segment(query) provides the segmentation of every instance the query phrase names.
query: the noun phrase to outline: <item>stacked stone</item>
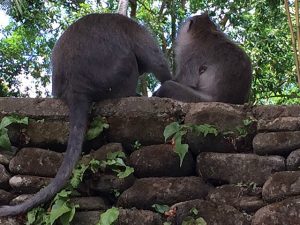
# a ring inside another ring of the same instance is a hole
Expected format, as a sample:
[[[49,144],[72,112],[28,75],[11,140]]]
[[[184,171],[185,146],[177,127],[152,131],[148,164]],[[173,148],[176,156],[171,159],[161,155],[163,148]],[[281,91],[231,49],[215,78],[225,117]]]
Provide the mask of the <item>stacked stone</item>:
[[[226,225],[251,225],[267,224],[293,225],[300,224],[300,183],[299,172],[300,158],[299,154],[300,142],[300,106],[273,106],[249,108],[245,106],[235,106],[219,103],[207,103],[185,104],[167,99],[149,98],[129,98],[111,100],[95,104],[93,116],[101,115],[106,118],[110,126],[100,138],[86,144],[85,148],[94,159],[103,160],[108,152],[124,151],[128,157],[127,163],[135,169],[134,174],[124,179],[120,179],[109,171],[96,173],[87,177],[79,188],[82,196],[71,200],[80,205],[73,223],[75,225],[96,224],[99,219],[99,214],[113,205],[120,207],[119,225],[162,225],[166,220],[173,225],[181,225],[183,220],[191,215],[191,209],[195,208],[199,212],[196,217],[203,217],[207,224]],[[0,117],[14,113],[30,117],[29,126],[21,129],[14,127],[10,128],[10,136],[13,144],[20,147],[15,156],[0,154],[0,205],[18,203],[48,184],[55,175],[63,157],[61,152],[66,144],[68,133],[68,120],[66,108],[60,101],[51,99],[18,99],[0,98]],[[175,121],[182,121],[186,124],[207,124],[216,125],[219,135],[210,134],[205,137],[188,132],[183,142],[189,144],[189,150],[180,168],[178,155],[174,151],[174,146],[170,143],[164,143],[163,131],[166,126]],[[171,205],[173,214],[163,215],[154,212],[153,204]],[[13,218],[0,218],[0,224],[22,224],[17,219],[12,222]],[[247,135],[232,134],[228,135],[228,131],[236,130],[242,128],[247,130]],[[143,147],[134,151],[132,146],[137,139]],[[121,194],[116,198],[112,193],[116,190]],[[253,122],[245,127],[244,120]]]

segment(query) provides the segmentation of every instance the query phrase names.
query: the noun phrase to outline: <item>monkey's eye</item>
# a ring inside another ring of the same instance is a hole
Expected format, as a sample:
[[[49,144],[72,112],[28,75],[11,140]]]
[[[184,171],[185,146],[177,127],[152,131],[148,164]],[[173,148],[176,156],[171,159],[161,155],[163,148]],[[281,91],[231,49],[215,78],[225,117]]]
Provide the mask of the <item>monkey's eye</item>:
[[[207,66],[206,65],[202,65],[201,67],[200,65],[199,71],[199,75],[203,74],[207,69]]]

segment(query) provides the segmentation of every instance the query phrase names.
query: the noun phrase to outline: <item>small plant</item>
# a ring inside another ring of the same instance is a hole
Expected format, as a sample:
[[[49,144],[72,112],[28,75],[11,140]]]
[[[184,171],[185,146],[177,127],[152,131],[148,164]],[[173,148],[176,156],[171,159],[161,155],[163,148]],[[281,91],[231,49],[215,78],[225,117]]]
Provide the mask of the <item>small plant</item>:
[[[196,134],[197,135],[203,135],[205,138],[208,134],[212,134],[216,136],[218,135],[218,131],[217,130],[214,126],[207,124],[198,125],[180,124],[178,122],[174,122],[166,126],[166,127],[164,131],[165,142],[166,140],[171,138],[171,142],[175,147],[175,152],[179,155],[180,159],[180,166],[182,166],[182,163],[185,156],[188,151],[188,144],[183,144],[182,141],[183,136],[189,131]]]
[[[152,207],[153,209],[154,207],[155,211],[161,214],[166,214],[164,213],[170,210],[170,207],[167,205],[153,204]]]
[[[115,224],[115,223],[117,220],[119,216],[119,209],[115,207],[113,207],[107,210],[103,213],[100,215],[100,219],[98,223],[96,224],[99,225],[111,225]]]
[[[95,172],[100,166],[100,162],[96,160],[92,159],[87,165],[83,164],[79,164],[73,172],[72,178],[67,186],[58,193],[57,193],[55,197],[50,204],[49,209],[47,210],[43,208],[39,207],[33,209],[27,213],[27,220],[26,225],[53,225],[57,220],[63,225],[69,225],[74,217],[76,210],[79,206],[74,204],[70,202],[70,196],[76,194],[76,188],[78,187],[82,180],[85,172],[89,169]]]
[[[140,149],[142,145],[141,144],[138,140],[136,140],[133,145],[132,145],[134,150],[139,150]]]
[[[7,151],[11,150],[11,143],[8,136],[8,131],[7,127],[12,124],[21,124],[28,125],[28,117],[21,117],[14,115],[10,116],[6,116],[2,118],[0,125],[0,148]]]
[[[88,140],[92,140],[99,136],[103,131],[105,129],[109,128],[109,124],[107,124],[105,120],[101,117],[97,116],[98,117],[95,117],[91,123],[89,128],[86,134],[86,139]]]
[[[117,173],[117,176],[120,178],[125,178],[127,177],[134,172],[134,168],[131,167],[126,165],[123,159],[126,158],[125,153],[121,151],[111,153],[110,151],[107,155],[107,159],[100,162],[100,165],[103,170],[105,170],[105,168],[108,168]]]

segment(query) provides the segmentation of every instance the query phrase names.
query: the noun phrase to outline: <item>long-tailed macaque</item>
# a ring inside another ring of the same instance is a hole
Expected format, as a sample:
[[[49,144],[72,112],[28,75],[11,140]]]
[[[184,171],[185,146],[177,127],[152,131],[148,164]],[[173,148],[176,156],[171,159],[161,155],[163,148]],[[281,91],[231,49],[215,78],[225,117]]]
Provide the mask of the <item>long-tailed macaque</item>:
[[[52,53],[52,63],[53,73],[52,77],[53,87],[53,95],[64,100],[69,108],[70,114],[70,133],[66,153],[62,164],[56,176],[49,185],[42,189],[31,198],[20,204],[15,206],[2,206],[0,209],[0,216],[16,215],[25,212],[34,207],[51,199],[57,192],[63,188],[71,174],[74,167],[80,156],[83,142],[88,121],[88,114],[92,101],[97,101],[110,98],[135,96],[138,76],[146,72],[153,72],[159,81],[163,82],[171,79],[168,64],[157,44],[149,32],[136,22],[124,16],[116,14],[91,14],[80,19],[69,27],[62,35],[57,42]]]
[[[202,15],[192,17],[185,22],[182,27],[177,38],[175,53],[176,53],[176,79],[165,82],[154,95],[155,96],[171,98],[186,102],[204,102],[212,101],[239,104],[247,102],[250,90],[252,77],[251,64],[250,60],[243,50],[226,37],[222,31],[218,30],[216,26],[210,19],[206,13]]]

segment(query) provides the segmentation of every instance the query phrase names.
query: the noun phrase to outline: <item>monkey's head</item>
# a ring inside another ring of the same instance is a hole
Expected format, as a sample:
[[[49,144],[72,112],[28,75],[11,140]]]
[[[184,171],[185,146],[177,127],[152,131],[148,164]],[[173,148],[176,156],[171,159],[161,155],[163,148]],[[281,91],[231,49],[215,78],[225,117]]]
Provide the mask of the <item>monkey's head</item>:
[[[189,35],[198,37],[203,35],[208,32],[209,33],[211,33],[218,32],[218,28],[210,18],[208,15],[208,13],[205,13],[201,15],[194,16],[188,19],[183,25],[180,32],[181,33],[183,32],[189,34]]]

